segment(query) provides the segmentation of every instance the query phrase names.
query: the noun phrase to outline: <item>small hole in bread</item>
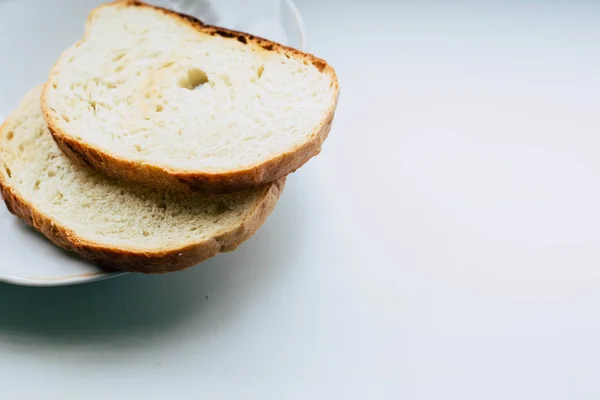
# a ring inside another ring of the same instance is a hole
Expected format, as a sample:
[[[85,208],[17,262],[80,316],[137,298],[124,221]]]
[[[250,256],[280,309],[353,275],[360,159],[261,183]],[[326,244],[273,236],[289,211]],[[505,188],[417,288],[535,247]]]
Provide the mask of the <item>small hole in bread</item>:
[[[58,192],[54,199],[52,201],[53,204],[56,205],[61,205],[63,202],[64,195],[60,192]]]
[[[260,66],[257,70],[257,79],[261,79],[262,76],[264,71],[264,66]]]
[[[37,180],[34,185],[34,190],[39,190],[41,182],[40,180]]]
[[[9,178],[12,178],[12,172],[10,168],[6,167],[5,168],[6,173]]]
[[[14,133],[13,131],[9,131],[7,135],[7,140],[9,141],[13,139],[14,137]]]
[[[148,231],[144,230],[143,233],[144,236],[146,237],[150,236],[150,233]]]
[[[164,106],[160,104],[157,104],[155,110],[157,111],[155,112],[160,112],[164,111]]]
[[[179,86],[189,90],[193,90],[205,84],[209,81],[207,74],[202,70],[197,68],[193,68],[188,70],[186,76],[182,78],[179,82]]]
[[[56,176],[56,172],[52,170],[51,170],[49,171],[48,172],[48,177],[52,177]]]
[[[224,202],[220,201],[215,204],[211,205],[208,209],[209,214],[213,215],[217,215],[225,213],[225,212],[230,210],[228,206],[224,203]]]

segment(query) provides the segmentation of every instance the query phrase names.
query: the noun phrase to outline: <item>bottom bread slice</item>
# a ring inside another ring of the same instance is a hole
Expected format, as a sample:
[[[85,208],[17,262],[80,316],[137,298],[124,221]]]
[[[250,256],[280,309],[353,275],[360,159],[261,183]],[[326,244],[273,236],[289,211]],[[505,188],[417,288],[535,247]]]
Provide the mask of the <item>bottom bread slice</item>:
[[[240,193],[216,196],[206,196],[153,189],[110,179],[84,166],[76,164],[59,150],[45,124],[40,107],[41,86],[33,89],[0,128],[0,190],[8,210],[39,231],[57,245],[105,267],[134,272],[163,273],[185,269],[224,251],[230,251],[254,234],[274,208],[286,182],[282,180],[268,186]]]

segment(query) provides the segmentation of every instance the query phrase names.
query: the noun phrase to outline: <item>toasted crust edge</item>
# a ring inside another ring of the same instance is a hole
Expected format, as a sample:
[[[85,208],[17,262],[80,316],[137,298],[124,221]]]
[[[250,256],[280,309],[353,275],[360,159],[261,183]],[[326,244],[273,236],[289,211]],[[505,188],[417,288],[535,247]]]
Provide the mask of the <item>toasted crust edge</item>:
[[[276,182],[263,194],[261,199],[238,226],[217,236],[195,243],[191,243],[185,246],[148,251],[113,247],[96,242],[86,240],[70,229],[56,222],[50,217],[38,210],[3,179],[4,175],[0,174],[0,193],[9,211],[16,216],[41,233],[54,244],[68,251],[76,253],[83,258],[91,261],[104,268],[113,269],[129,272],[138,272],[148,274],[161,274],[179,271],[186,269],[215,256],[221,252],[227,252],[232,251],[249,238],[253,236],[274,209],[279,199],[285,185],[285,178]]]
[[[322,145],[330,132],[339,97],[339,83],[334,69],[324,60],[292,48],[249,34],[205,24],[196,18],[135,0],[120,0],[100,7],[115,5],[150,8],[175,18],[204,33],[241,41],[245,43],[252,42],[266,50],[292,55],[306,59],[322,72],[332,76],[331,88],[335,91],[335,99],[325,118],[307,142],[287,152],[283,153],[264,162],[246,169],[215,173],[196,171],[192,172],[171,169],[156,165],[117,157],[68,135],[55,124],[46,105],[46,93],[52,82],[52,78],[56,65],[52,70],[42,93],[42,111],[49,129],[58,145],[69,157],[111,177],[139,183],[151,187],[171,189],[179,191],[212,194],[231,193],[271,183],[294,172],[321,152]]]

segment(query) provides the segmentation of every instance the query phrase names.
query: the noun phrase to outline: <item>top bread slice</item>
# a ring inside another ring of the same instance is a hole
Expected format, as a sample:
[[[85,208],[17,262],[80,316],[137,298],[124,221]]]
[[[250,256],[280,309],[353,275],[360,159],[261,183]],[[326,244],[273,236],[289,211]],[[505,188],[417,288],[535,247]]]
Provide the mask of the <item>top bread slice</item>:
[[[102,266],[128,271],[151,273],[163,273],[184,269],[215,255],[221,251],[230,251],[253,234],[274,208],[282,190],[284,182],[280,181],[262,188],[234,194],[208,196],[148,188],[135,184],[117,181],[76,163],[61,152],[45,125],[40,106],[41,86],[29,93],[18,108],[0,128],[0,191],[9,211],[26,221],[56,244]]]
[[[194,18],[131,0],[107,4],[92,11],[88,19],[83,39],[64,52],[52,71],[44,91],[42,103],[46,121],[57,142],[66,152],[105,174],[151,186],[214,193],[231,192],[272,182],[296,170],[319,152],[331,126],[338,97],[338,83],[334,70],[323,60],[251,35],[206,25]]]

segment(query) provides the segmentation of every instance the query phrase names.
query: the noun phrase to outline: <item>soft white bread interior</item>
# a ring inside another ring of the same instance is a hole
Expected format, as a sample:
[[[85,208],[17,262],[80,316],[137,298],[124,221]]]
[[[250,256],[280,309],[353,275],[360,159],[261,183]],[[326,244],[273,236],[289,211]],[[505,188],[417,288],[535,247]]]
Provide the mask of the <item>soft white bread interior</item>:
[[[69,149],[69,155],[84,159],[86,163],[106,174],[151,185],[214,192],[233,191],[274,181],[294,171],[319,152],[330,129],[338,97],[338,84],[334,70],[324,61],[312,56],[250,35],[205,25],[189,17],[134,1],[127,0],[101,6],[90,14],[83,39],[67,50],[55,66],[46,85],[43,104],[46,119],[59,144]]]
[[[161,273],[186,268],[224,251],[232,250],[255,232],[275,206],[283,186],[283,181],[241,193],[213,196],[179,193],[115,181],[74,162],[60,151],[46,127],[40,108],[41,87],[37,87],[28,94],[15,112],[9,117],[0,130],[0,188],[8,209],[40,231],[55,243],[105,266],[130,271]]]

